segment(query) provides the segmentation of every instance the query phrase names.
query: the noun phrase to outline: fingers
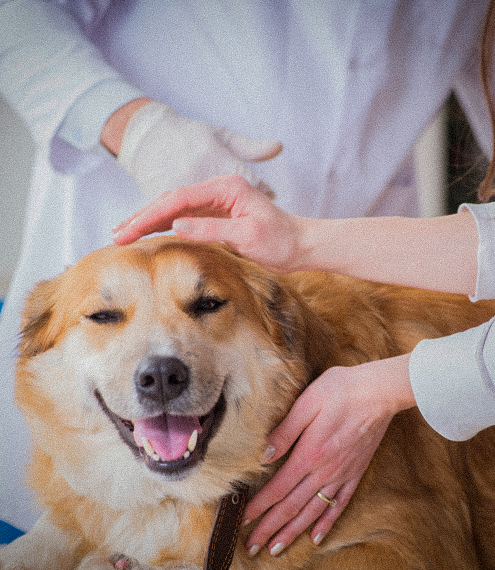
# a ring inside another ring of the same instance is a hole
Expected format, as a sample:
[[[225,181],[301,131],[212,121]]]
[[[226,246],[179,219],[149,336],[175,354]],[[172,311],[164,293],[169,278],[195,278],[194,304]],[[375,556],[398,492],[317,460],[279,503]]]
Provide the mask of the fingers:
[[[309,449],[307,443],[301,438],[285,464],[281,466],[272,478],[257,494],[246,508],[245,519],[252,520],[263,513],[265,513],[252,532],[246,544],[249,551],[256,545],[262,547],[270,540],[269,548],[280,541],[287,546],[300,534],[306,530],[330,506],[317,496],[317,492],[323,489],[326,496],[332,499],[339,489],[339,477],[332,483],[334,469],[330,463],[330,468],[318,469],[314,468],[320,462],[313,460],[317,454]],[[329,464],[328,458],[323,463]]]
[[[245,520],[256,520],[262,513],[267,513],[257,527],[254,536],[265,539],[263,543],[283,525],[299,512],[308,496],[312,495],[314,489],[307,490],[308,485],[302,483],[308,473],[304,462],[297,465],[297,457],[292,457],[284,464],[247,505],[244,516]]]
[[[272,478],[256,495],[247,505],[244,516],[247,520],[254,520],[277,502],[282,500],[292,488],[296,486],[304,477],[308,471],[304,453],[300,455],[293,452],[287,461]],[[303,432],[315,418],[317,410],[313,410],[310,400],[304,394],[299,397],[286,417],[269,436],[268,441],[271,452],[269,462],[274,462],[286,454]]]
[[[166,204],[163,196],[150,203],[150,204],[127,219],[114,229],[114,242],[119,245],[126,245],[131,243],[146,235],[156,232],[164,232],[170,230],[172,225],[172,218],[166,214]]]
[[[162,232],[170,230],[174,219],[193,214],[197,216],[209,212],[215,216],[231,216],[236,200],[257,191],[253,188],[240,176],[232,175],[218,177],[208,182],[180,188],[173,192],[164,193],[138,212],[120,224],[114,231],[114,241],[121,246],[130,243],[144,236],[156,232]]]
[[[320,488],[309,478],[301,484],[281,502],[270,509],[253,531],[245,545],[250,556],[254,556],[265,544],[272,555],[277,555],[290,545],[301,534],[314,524],[311,534],[311,539],[317,546],[322,542],[348,504],[360,480],[360,476],[345,483],[339,488],[334,483]],[[320,498],[314,489],[318,489],[327,497],[333,500],[330,504]],[[281,529],[280,520],[288,520]],[[274,534],[274,528],[279,530]]]
[[[308,529],[311,525],[317,521],[310,537],[317,546],[321,543],[335,521],[343,511],[347,504],[340,501],[341,491],[334,495],[329,491],[326,492],[337,501],[335,505],[330,505],[325,502],[315,493],[313,497],[308,501],[298,514],[285,525],[282,530],[270,539],[267,545],[269,551],[272,555],[276,555],[289,546],[300,535]]]
[[[268,510],[251,533],[245,545],[246,549],[252,555],[258,552],[260,548],[267,545],[270,552],[278,545],[275,553],[277,554],[284,548],[290,545],[296,537],[307,529],[330,506],[317,497],[318,482],[312,477],[307,477],[297,485],[293,489],[285,498]]]
[[[331,529],[333,525],[342,513],[348,504],[359,483],[360,478],[356,478],[349,481],[342,486],[332,498],[336,501],[336,505],[325,509],[323,513],[317,521],[314,526],[311,533],[311,538],[315,544],[319,545]],[[331,496],[332,490],[325,487],[320,491],[327,496]],[[292,541],[299,535],[293,535]],[[306,526],[303,530],[307,528]]]
[[[337,381],[344,371],[332,369],[311,384],[298,399],[287,417],[274,431],[268,441],[275,450],[271,460],[277,460],[297,441],[287,460],[264,487],[255,495],[246,508],[246,518],[252,520],[263,515],[245,543],[251,556],[266,544],[272,554],[277,555],[312,525],[311,538],[317,545],[321,542],[348,503],[384,434],[391,418],[388,412],[384,413],[381,403],[376,410],[371,406],[363,408],[361,414],[349,412],[349,402],[362,401],[361,390],[369,391],[369,383],[358,382],[355,387],[345,375],[340,387]],[[331,505],[316,494],[320,491],[329,499],[337,502]]]
[[[269,548],[271,549],[280,542],[287,546],[301,533],[305,531],[323,512],[329,505],[315,495],[327,483],[325,489],[330,499],[337,492],[339,483],[327,484],[334,469],[329,458],[322,460],[316,458],[321,454],[317,445],[312,447],[308,441],[312,436],[306,437],[308,429],[298,442],[285,464],[281,466],[272,478],[257,494],[250,502],[246,509],[245,515],[247,519],[253,520],[263,513],[265,514],[252,532],[246,544],[249,552],[256,551],[255,545],[260,548],[270,541]],[[322,464],[329,467],[323,469],[315,467]]]
[[[187,239],[200,242],[223,242],[237,250],[238,244],[236,238],[237,233],[235,221],[215,218],[180,218],[173,221],[172,228],[178,236]]]
[[[272,555],[276,555],[286,548],[319,517],[330,507],[314,494],[309,501],[304,500],[302,508],[298,507],[299,500],[295,497],[285,501],[285,505],[280,505],[280,508],[275,508],[264,517],[262,521],[248,539],[245,546],[250,556],[254,556],[266,543],[269,551]],[[283,510],[283,516],[289,516],[289,522],[278,532],[274,536],[269,529],[275,520],[282,515]],[[293,513],[288,512],[292,509],[294,509]]]

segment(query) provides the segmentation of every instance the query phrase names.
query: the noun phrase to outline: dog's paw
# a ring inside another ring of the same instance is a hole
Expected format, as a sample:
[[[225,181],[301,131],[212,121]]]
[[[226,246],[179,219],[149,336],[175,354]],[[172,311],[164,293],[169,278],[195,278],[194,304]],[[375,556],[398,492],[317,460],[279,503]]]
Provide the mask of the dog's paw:
[[[86,556],[77,568],[77,570],[147,570],[155,570],[147,565],[142,565],[136,560],[120,553],[116,553],[109,556],[99,552],[92,552]]]
[[[116,570],[159,570],[147,565],[139,564],[136,560],[124,555],[116,553],[110,556],[108,560]],[[171,561],[160,566],[160,570],[201,570],[200,568],[187,562]]]

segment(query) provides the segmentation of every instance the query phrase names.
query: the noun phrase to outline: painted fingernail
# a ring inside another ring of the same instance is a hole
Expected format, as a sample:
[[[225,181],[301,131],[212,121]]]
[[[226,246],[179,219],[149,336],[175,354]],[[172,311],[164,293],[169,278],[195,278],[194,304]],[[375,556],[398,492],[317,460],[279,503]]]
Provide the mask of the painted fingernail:
[[[322,541],[325,536],[325,534],[321,532],[322,533],[317,534],[315,538],[313,539],[313,543],[318,546]]]
[[[281,553],[284,549],[286,545],[284,543],[280,542],[279,542],[270,550],[270,554],[273,556],[276,556]]]
[[[250,546],[252,547],[248,549],[248,556],[250,557],[254,557],[258,553],[260,549],[260,545],[254,544],[256,545]]]
[[[276,448],[274,446],[270,445],[266,448],[265,453],[265,457],[268,461],[269,460],[274,456],[276,452]]]

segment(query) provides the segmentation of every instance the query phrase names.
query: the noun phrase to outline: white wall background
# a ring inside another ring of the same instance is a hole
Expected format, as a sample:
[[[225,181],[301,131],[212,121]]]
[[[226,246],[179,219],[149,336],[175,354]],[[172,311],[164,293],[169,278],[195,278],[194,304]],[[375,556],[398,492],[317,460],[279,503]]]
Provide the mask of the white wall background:
[[[5,295],[16,264],[20,249],[27,195],[32,164],[34,147],[30,135],[18,117],[10,109],[0,97],[0,297]]]
[[[0,299],[6,293],[19,256],[26,203],[33,158],[34,145],[28,132],[21,121],[0,97]],[[441,215],[444,211],[445,165],[444,119],[442,113],[426,132],[416,146],[415,157],[421,194],[422,215],[427,216]]]

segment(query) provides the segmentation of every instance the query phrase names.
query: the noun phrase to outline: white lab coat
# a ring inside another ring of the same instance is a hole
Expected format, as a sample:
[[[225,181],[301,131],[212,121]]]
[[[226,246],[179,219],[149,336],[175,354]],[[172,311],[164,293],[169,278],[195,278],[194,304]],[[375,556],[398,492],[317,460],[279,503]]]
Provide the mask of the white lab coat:
[[[477,46],[486,0],[365,0],[310,1],[195,0],[176,2],[161,0],[79,0],[55,2],[36,0],[0,1],[0,92],[26,123],[36,143],[36,155],[21,258],[0,320],[0,354],[2,405],[0,420],[0,518],[28,530],[37,515],[19,481],[27,458],[28,440],[24,424],[14,405],[12,366],[21,305],[26,293],[37,280],[52,277],[91,250],[111,242],[111,228],[146,202],[135,183],[109,156],[97,148],[98,134],[110,113],[141,93],[166,103],[182,114],[259,138],[281,140],[285,151],[272,161],[252,167],[275,191],[279,205],[302,216],[337,217],[389,214],[416,215],[417,205],[412,173],[406,167],[414,142],[438,111],[451,89],[455,89],[485,149],[489,150],[490,133],[478,78]]]

